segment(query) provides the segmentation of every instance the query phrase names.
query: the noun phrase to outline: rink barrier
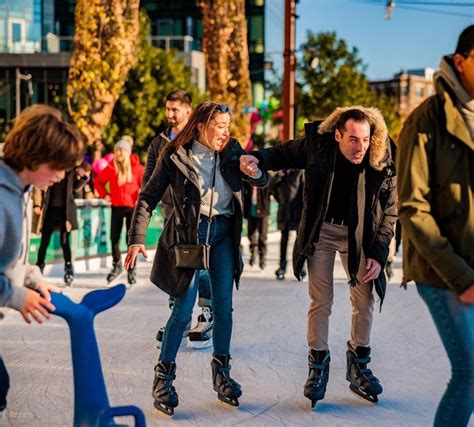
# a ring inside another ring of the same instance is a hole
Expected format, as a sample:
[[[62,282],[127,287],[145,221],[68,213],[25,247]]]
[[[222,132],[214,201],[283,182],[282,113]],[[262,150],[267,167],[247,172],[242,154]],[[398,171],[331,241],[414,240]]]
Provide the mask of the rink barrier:
[[[71,248],[73,260],[85,260],[95,258],[102,258],[111,255],[110,231],[111,217],[111,211],[110,204],[102,199],[76,199],[78,222],[78,229],[71,232]],[[149,249],[155,249],[163,227],[163,218],[161,214],[161,210],[158,206],[150,221],[147,231],[145,246]],[[63,262],[59,233],[53,233],[47,253],[46,263]],[[40,235],[32,235],[30,240],[29,261],[35,264],[41,239]],[[269,232],[277,231],[277,213],[278,205],[273,199],[270,205]],[[121,252],[127,252],[125,226],[121,234],[120,245]],[[247,235],[246,223],[244,219],[243,237]]]

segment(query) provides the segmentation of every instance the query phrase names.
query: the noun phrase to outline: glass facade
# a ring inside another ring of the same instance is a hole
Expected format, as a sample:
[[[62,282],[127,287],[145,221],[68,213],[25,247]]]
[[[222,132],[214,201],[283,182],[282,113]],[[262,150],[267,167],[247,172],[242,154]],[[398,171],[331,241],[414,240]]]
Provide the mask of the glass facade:
[[[1,54],[46,52],[53,53],[71,51],[73,45],[75,0],[0,0],[0,138],[2,129],[15,115],[16,96],[15,75],[16,68],[5,61]],[[152,36],[191,36],[193,40],[189,42],[189,49],[201,51],[201,42],[203,34],[201,13],[194,0],[141,0],[141,7],[147,10],[151,20]],[[68,70],[67,66],[57,64],[53,66],[37,64],[33,67],[20,67],[19,72],[32,75],[33,95],[29,94],[27,82],[21,80],[19,93],[21,109],[34,103],[46,103],[64,107],[58,104],[66,86]],[[257,105],[263,101],[265,85],[264,73],[265,29],[265,0],[246,0],[250,67],[250,75],[252,86],[253,104]],[[45,55],[45,64],[49,63]],[[175,43],[183,43],[182,40]]]
[[[41,47],[41,0],[2,0],[0,3],[0,53],[34,53],[40,51]]]

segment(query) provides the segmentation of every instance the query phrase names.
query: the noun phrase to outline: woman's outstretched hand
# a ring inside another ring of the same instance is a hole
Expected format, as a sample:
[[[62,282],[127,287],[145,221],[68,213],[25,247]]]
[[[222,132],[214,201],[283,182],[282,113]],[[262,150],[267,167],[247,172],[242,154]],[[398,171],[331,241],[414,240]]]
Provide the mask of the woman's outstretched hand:
[[[138,244],[140,245],[133,245],[128,248],[128,251],[125,259],[124,266],[125,270],[128,270],[130,268],[134,268],[136,263],[136,258],[139,252],[140,253],[147,259],[147,255],[146,250],[144,245]]]

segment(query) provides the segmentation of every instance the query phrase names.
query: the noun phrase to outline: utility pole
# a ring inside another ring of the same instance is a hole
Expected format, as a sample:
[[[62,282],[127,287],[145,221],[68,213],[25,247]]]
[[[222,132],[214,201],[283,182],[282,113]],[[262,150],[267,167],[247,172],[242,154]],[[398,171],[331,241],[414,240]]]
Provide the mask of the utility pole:
[[[294,138],[295,120],[295,70],[296,66],[295,51],[295,36],[296,0],[285,0],[285,25],[284,32],[285,36],[284,47],[284,68],[283,91],[283,136],[284,142]]]
[[[15,80],[16,94],[16,116],[17,118],[20,114],[21,110],[21,91],[20,84],[21,80],[24,80],[28,82],[28,86],[29,94],[31,97],[33,94],[32,82],[31,81],[32,75],[30,74],[23,74],[18,70],[20,69],[16,68]]]

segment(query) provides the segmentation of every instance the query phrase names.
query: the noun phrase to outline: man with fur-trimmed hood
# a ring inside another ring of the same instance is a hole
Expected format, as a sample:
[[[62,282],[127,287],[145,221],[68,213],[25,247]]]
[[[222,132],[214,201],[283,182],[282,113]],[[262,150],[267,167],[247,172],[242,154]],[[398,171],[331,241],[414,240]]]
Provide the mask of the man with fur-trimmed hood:
[[[324,398],[328,378],[330,357],[328,343],[329,318],[333,301],[333,271],[336,252],[339,252],[348,280],[352,306],[352,320],[351,337],[347,344],[347,375],[351,390],[374,402],[382,391],[382,386],[366,365],[370,360],[370,338],[374,304],[373,287],[383,304],[386,282],[383,270],[387,259],[389,243],[392,238],[396,216],[395,168],[392,156],[393,149],[382,114],[377,109],[355,106],[336,109],[325,121],[305,124],[305,138],[263,150],[241,158],[241,170],[245,173],[257,163],[262,170],[277,170],[295,168],[305,169],[304,204],[293,253],[293,267],[295,276],[300,280],[303,264],[307,259],[308,267],[310,305],[308,315],[309,377],[305,385],[304,394],[314,403]]]

